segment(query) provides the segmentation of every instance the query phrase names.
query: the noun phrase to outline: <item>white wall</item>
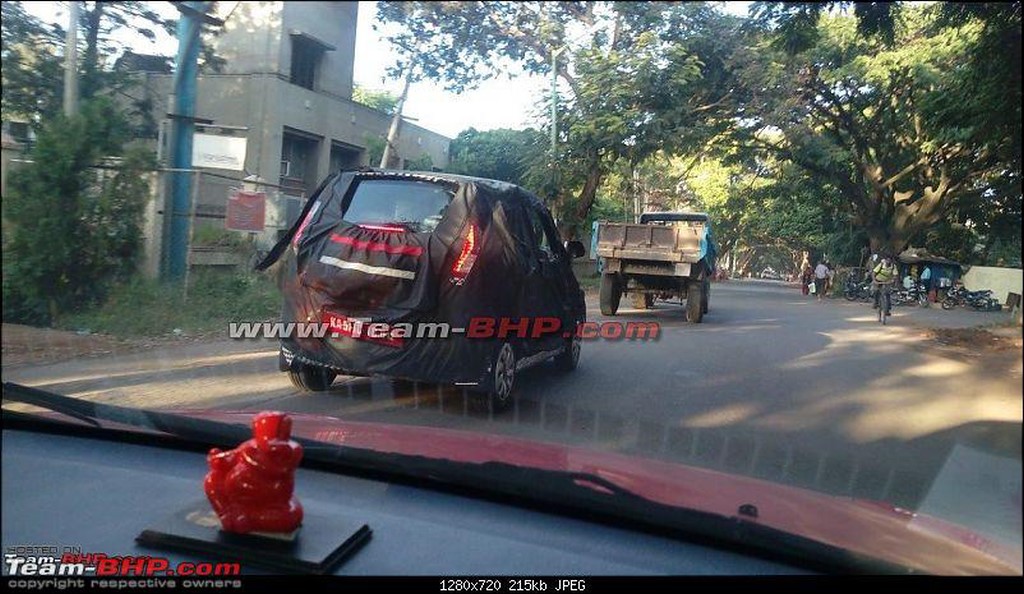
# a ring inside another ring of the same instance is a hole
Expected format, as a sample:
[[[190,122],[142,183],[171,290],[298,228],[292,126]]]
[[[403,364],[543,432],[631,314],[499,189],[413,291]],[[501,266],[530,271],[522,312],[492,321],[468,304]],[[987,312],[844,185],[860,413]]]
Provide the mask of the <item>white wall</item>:
[[[293,31],[309,35],[337,49],[325,52],[317,73],[315,89],[344,98],[351,98],[353,86],[353,75],[358,7],[357,2],[283,2],[283,15],[280,60],[280,71],[290,74],[292,47],[290,35]]]
[[[282,30],[282,15],[284,8],[284,2],[266,1],[243,1],[238,4],[218,34],[211,39],[216,56],[225,59],[224,74],[277,73],[287,76],[289,72],[289,64],[281,64],[282,45],[287,39]]]
[[[969,290],[991,289],[995,298],[1005,304],[1010,293],[1022,294],[1022,282],[1024,282],[1024,270],[1017,268],[1007,268],[976,266],[972,266],[962,278],[965,287]]]

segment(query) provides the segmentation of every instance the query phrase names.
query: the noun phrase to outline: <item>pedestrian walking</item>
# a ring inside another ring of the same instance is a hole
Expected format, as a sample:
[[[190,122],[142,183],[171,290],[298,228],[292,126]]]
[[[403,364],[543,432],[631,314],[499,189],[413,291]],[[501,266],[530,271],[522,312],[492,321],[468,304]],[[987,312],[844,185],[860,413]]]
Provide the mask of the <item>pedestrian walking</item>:
[[[819,301],[824,297],[825,291],[829,271],[827,266],[824,261],[819,261],[814,270],[814,274],[815,292]]]
[[[935,300],[934,288],[932,282],[932,271],[930,265],[925,265],[920,276],[921,283],[928,296],[930,301],[934,303],[936,299]]]
[[[810,294],[810,286],[813,279],[813,272],[809,263],[806,263],[803,269],[800,277],[802,293],[805,296]]]

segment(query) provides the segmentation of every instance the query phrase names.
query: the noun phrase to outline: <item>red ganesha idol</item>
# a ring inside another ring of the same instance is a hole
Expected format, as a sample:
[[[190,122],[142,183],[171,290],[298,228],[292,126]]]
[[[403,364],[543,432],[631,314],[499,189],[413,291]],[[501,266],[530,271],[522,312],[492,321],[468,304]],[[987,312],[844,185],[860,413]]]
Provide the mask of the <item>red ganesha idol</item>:
[[[302,446],[291,439],[292,419],[283,412],[261,412],[252,418],[253,437],[232,450],[224,451],[214,448],[208,454],[209,471],[204,480],[205,492],[225,531],[239,533],[263,532],[268,533],[291,533],[299,527],[303,518],[303,508],[294,495],[294,474],[303,454]]]

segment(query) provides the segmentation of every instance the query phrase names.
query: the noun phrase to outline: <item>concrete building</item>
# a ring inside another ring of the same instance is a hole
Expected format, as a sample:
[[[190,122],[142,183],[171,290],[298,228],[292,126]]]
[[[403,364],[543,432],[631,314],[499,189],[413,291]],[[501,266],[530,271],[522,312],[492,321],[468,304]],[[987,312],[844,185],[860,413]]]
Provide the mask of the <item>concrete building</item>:
[[[287,227],[300,210],[302,202],[330,172],[369,164],[369,145],[384,143],[392,116],[352,101],[358,2],[305,3],[301,2],[240,2],[215,39],[214,51],[225,63],[222,73],[199,75],[195,116],[213,121],[215,127],[203,130],[247,138],[244,172],[219,171],[233,178],[253,176],[280,187],[268,192],[267,233]],[[409,161],[424,162],[427,156],[435,169],[447,166],[449,138],[405,121],[396,145],[403,169]],[[174,75],[157,72],[141,73],[143,100],[152,106],[153,121],[163,120],[169,111]],[[223,214],[228,193],[235,182],[205,175],[198,191],[197,214],[208,219]]]

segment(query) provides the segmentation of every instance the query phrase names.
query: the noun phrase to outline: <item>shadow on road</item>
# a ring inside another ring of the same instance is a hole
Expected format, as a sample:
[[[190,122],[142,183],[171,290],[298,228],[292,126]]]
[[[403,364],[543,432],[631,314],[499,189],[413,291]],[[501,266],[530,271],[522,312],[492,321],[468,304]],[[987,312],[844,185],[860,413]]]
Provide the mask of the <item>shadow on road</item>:
[[[7,380],[107,402],[153,408],[277,409],[363,421],[421,425],[514,436],[656,458],[786,483],[844,496],[882,500],[913,509],[921,503],[958,444],[1019,462],[1021,455],[1021,380],[984,361],[955,359],[929,349],[917,331],[900,323],[882,328],[871,315],[870,305],[802,299],[784,286],[752,287],[734,283],[714,286],[710,313],[703,324],[688,324],[682,306],[658,303],[653,310],[622,309],[616,320],[657,321],[662,331],[657,341],[596,341],[585,344],[579,370],[559,375],[549,363],[521,373],[517,379],[519,398],[510,411],[494,413],[472,392],[452,387],[376,378],[341,377],[327,393],[298,394],[277,367],[276,351],[268,346],[226,342],[167,353],[15,370]]]

